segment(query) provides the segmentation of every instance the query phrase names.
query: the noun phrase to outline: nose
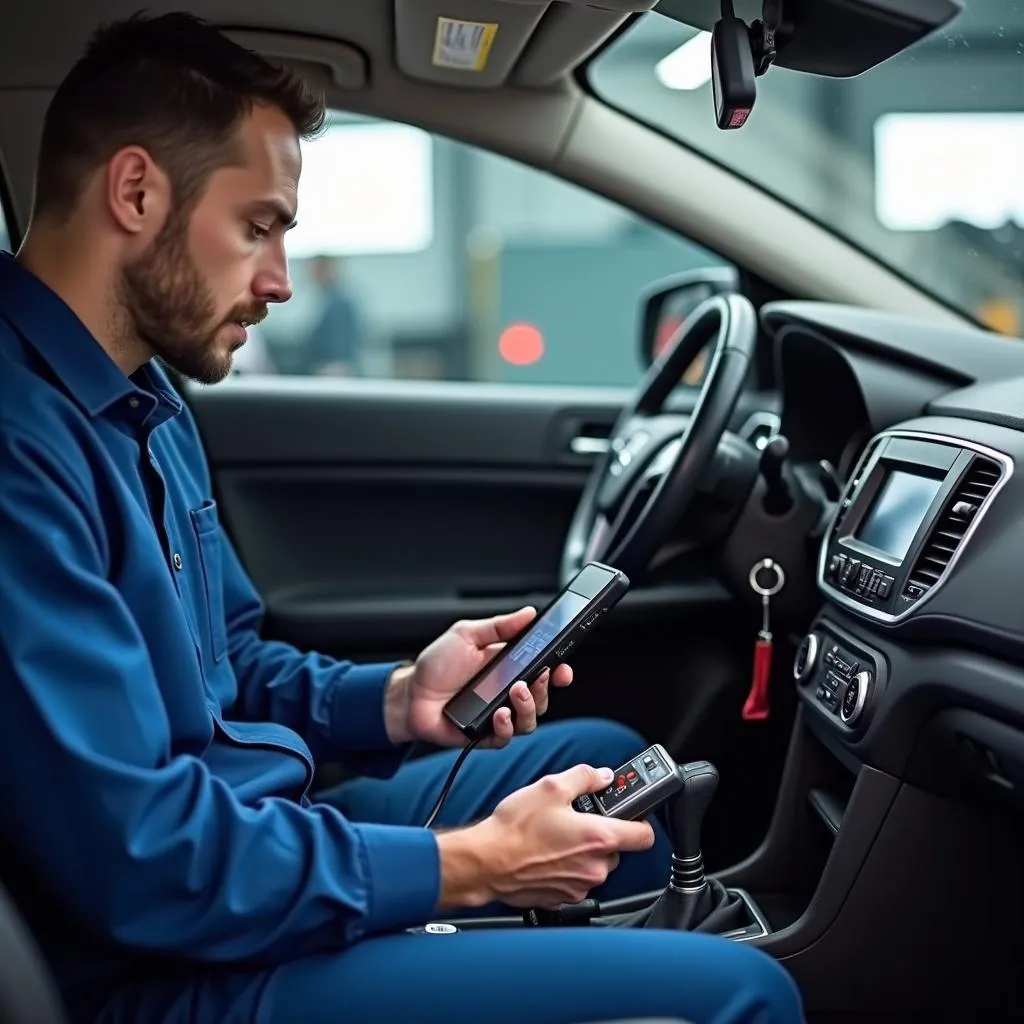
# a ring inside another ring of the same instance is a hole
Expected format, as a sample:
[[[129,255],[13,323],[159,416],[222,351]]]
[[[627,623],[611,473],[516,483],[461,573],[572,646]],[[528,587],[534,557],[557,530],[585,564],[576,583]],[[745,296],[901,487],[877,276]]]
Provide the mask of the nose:
[[[282,251],[274,254],[274,258],[260,268],[253,283],[253,293],[255,298],[262,303],[285,303],[292,297],[293,292],[289,274],[287,259]]]
[[[253,284],[254,298],[263,303],[285,303],[292,297],[293,292],[288,272],[278,274],[259,274]]]

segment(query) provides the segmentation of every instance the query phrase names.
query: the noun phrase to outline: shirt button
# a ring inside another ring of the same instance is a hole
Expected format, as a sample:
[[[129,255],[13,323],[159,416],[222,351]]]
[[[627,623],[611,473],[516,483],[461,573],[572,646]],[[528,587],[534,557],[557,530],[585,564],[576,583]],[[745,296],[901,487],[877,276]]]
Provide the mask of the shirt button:
[[[175,552],[173,555],[172,560],[175,570],[180,571],[183,566],[183,562],[181,557],[179,553]]]
[[[139,399],[135,396],[131,396],[128,401],[129,407],[136,410],[139,406]]]

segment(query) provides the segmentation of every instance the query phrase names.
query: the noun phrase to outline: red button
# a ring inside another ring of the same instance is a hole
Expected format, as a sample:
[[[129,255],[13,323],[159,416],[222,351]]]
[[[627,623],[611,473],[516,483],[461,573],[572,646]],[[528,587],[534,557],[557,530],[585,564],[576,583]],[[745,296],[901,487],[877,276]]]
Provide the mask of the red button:
[[[624,776],[619,776],[616,781],[616,785],[620,787],[625,786],[626,780]]]
[[[630,771],[627,775],[627,780],[632,780],[636,778],[637,776],[636,772]]]

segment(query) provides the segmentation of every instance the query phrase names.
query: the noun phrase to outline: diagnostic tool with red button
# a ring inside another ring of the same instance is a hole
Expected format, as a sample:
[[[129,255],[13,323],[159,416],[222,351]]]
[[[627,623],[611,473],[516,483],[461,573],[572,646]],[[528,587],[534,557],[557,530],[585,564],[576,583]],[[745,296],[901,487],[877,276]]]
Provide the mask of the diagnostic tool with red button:
[[[573,807],[578,811],[629,820],[637,820],[645,817],[678,791],[683,786],[684,774],[661,744],[655,744],[618,769],[613,783],[600,792],[581,796],[573,801]]]

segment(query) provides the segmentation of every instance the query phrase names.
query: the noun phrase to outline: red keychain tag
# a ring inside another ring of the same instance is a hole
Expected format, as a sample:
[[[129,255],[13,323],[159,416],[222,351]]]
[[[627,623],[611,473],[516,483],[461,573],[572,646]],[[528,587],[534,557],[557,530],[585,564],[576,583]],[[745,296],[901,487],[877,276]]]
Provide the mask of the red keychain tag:
[[[781,590],[785,582],[785,575],[780,565],[772,560],[766,558],[755,564],[748,575],[751,589],[760,596],[762,605],[762,623],[754,648],[751,688],[743,706],[742,715],[744,720],[758,721],[767,719],[770,713],[768,693],[773,649],[773,640],[770,628],[769,611],[770,598]]]
[[[771,635],[760,632],[754,646],[753,668],[751,688],[742,709],[742,717],[746,720],[763,720],[769,716],[768,686],[769,682],[773,647]]]

